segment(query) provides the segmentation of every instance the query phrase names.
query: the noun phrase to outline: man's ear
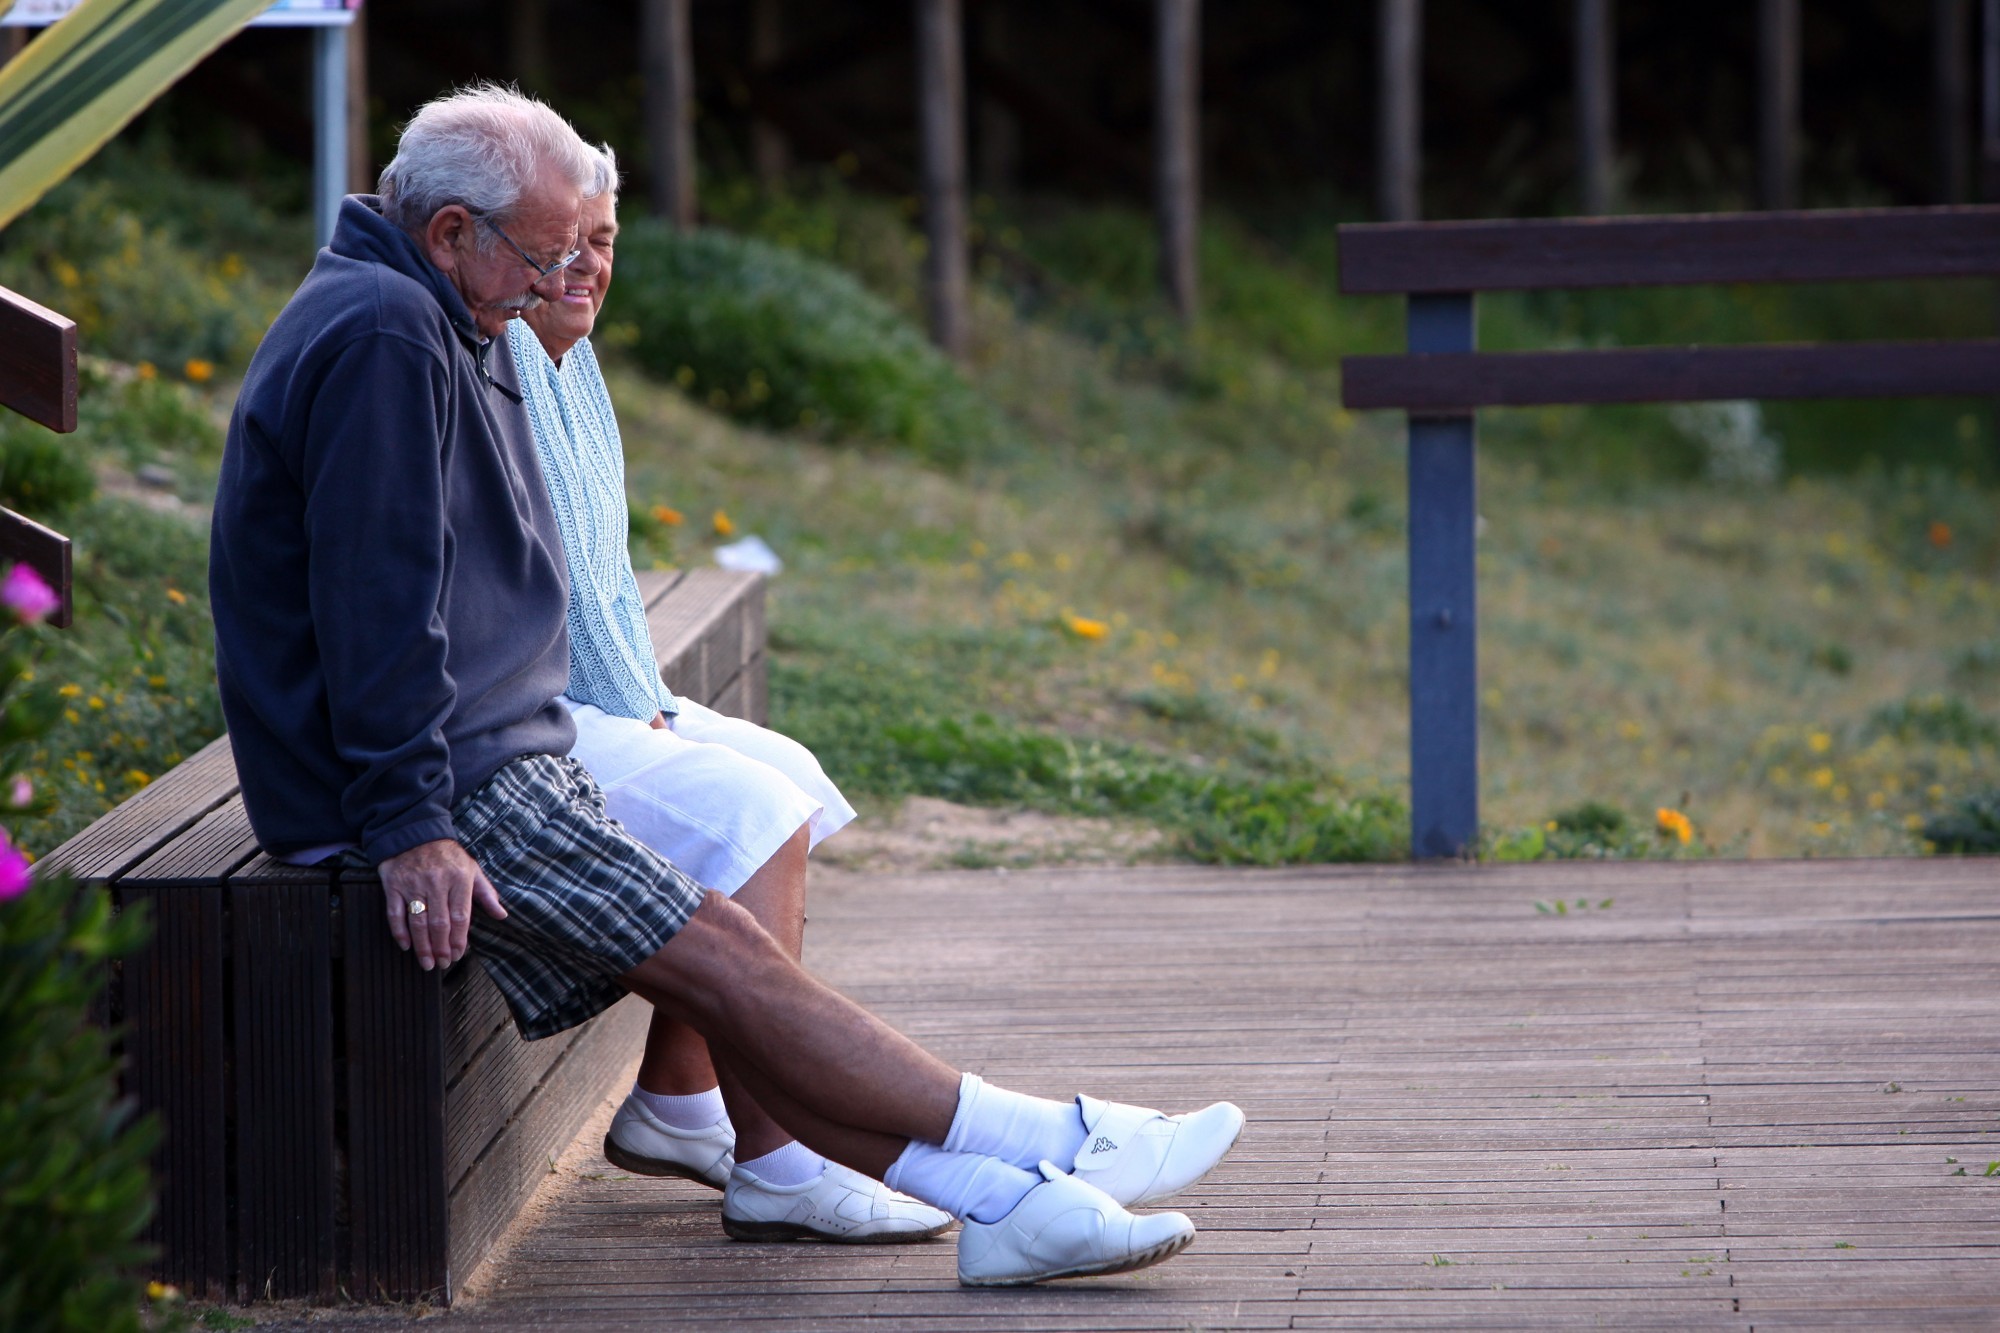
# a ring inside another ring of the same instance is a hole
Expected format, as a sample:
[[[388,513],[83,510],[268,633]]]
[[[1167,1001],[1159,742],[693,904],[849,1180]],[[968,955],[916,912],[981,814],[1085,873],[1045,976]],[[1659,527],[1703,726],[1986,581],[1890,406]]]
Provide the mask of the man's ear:
[[[424,233],[424,248],[429,259],[440,271],[451,272],[457,265],[460,244],[470,239],[468,234],[476,224],[467,210],[462,205],[448,204],[434,213],[427,224]]]

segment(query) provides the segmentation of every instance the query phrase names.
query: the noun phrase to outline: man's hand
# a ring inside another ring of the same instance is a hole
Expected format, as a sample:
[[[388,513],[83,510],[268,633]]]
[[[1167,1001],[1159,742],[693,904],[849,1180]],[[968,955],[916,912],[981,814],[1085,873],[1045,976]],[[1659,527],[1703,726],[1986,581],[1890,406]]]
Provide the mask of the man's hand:
[[[501,920],[508,915],[494,888],[472,857],[454,840],[442,839],[424,843],[381,862],[377,868],[384,888],[389,930],[401,949],[414,951],[423,970],[454,964],[466,952],[472,906],[476,902],[488,915]],[[424,906],[412,915],[412,903]]]

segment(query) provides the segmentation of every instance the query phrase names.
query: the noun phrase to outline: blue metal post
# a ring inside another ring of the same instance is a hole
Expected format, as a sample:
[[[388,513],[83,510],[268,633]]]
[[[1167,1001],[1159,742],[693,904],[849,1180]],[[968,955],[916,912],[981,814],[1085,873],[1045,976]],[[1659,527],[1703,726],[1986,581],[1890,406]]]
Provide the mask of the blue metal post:
[[[313,204],[317,246],[326,246],[332,237],[339,206],[346,193],[348,170],[348,28],[342,24],[314,27],[313,94],[315,134]]]
[[[1475,416],[1410,416],[1408,469],[1412,819],[1412,855],[1421,858],[1462,856],[1476,850],[1479,823],[1478,778],[1477,634],[1474,541],[1476,517]],[[1477,342],[1473,294],[1412,295],[1408,301],[1408,351],[1413,354],[1474,351]]]

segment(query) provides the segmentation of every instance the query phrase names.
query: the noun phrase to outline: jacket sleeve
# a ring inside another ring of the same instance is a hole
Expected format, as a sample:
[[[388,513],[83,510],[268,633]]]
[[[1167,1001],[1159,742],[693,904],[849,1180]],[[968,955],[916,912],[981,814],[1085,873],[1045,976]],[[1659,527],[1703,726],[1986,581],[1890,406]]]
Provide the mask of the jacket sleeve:
[[[450,371],[431,349],[393,334],[377,333],[351,343],[331,363],[312,399],[302,455],[310,605],[325,676],[333,740],[340,757],[357,775],[342,796],[343,813],[371,861],[381,861],[425,842],[456,837],[449,811],[455,798],[444,729],[455,702],[440,604],[452,551],[444,502],[445,443],[450,425]]]

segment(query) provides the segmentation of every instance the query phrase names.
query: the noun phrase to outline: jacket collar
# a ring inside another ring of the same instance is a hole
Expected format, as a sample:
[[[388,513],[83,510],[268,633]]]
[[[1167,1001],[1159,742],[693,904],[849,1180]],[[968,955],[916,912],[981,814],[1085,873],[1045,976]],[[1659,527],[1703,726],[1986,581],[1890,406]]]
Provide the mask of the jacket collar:
[[[343,199],[328,249],[335,255],[360,262],[379,263],[419,283],[434,295],[458,339],[466,346],[487,381],[518,402],[522,394],[514,361],[504,350],[495,356],[493,345],[506,340],[482,338],[463,299],[446,274],[429,261],[412,238],[382,216],[380,196],[359,194]]]

